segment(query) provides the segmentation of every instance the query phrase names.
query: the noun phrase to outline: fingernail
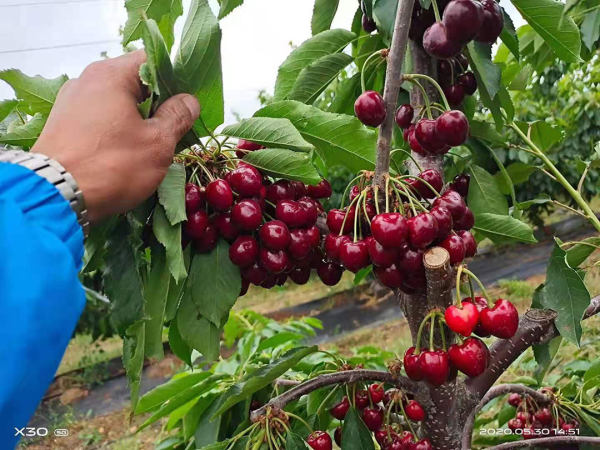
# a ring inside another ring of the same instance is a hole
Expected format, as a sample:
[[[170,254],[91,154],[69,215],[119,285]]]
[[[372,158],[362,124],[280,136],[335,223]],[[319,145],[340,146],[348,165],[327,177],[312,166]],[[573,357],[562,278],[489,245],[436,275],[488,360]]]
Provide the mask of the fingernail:
[[[187,107],[191,114],[194,119],[196,119],[199,117],[201,109],[198,101],[194,96],[190,95],[187,95],[182,98],[182,100]]]

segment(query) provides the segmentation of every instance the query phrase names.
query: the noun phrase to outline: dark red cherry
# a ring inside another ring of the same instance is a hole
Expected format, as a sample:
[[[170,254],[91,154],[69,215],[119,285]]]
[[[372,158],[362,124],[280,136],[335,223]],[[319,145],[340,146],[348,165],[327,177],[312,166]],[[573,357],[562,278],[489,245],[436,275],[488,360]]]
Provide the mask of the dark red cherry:
[[[476,254],[477,250],[477,244],[473,236],[470,232],[465,230],[457,231],[457,235],[462,239],[465,250],[465,257],[472,257]]]
[[[244,296],[248,291],[250,283],[249,282],[249,281],[243,278],[242,277],[242,282],[240,291],[239,296],[240,297]]]
[[[379,267],[383,267],[383,268],[392,266],[396,262],[398,258],[398,252],[397,248],[387,247],[382,246],[380,243],[371,236],[370,236],[365,239],[367,243],[370,259],[373,264]]]
[[[331,197],[332,193],[332,189],[330,183],[325,179],[321,181],[316,185],[308,185],[307,188],[308,196],[314,199],[320,199],[327,198]]]
[[[437,238],[438,234],[438,225],[434,216],[429,213],[421,213],[416,216],[411,218],[406,221],[409,233],[409,243],[415,248],[425,248]]]
[[[367,16],[366,14],[363,14],[362,19],[362,26],[365,32],[369,34],[370,34],[377,29],[375,21]]]
[[[436,119],[436,126],[435,126],[438,137],[444,141],[447,145],[454,146],[462,145],[466,140],[469,134],[469,124],[465,114],[458,110],[453,110],[445,112]]]
[[[443,241],[450,233],[452,231],[453,223],[452,215],[448,209],[442,206],[433,207],[430,211],[430,214],[435,218],[438,225],[438,230],[437,241]]]
[[[523,429],[525,425],[526,424],[519,419],[515,418],[509,420],[507,424],[508,428],[514,432],[514,431]]]
[[[423,155],[428,155],[429,151],[424,148],[418,140],[416,136],[415,130],[415,126],[411,125],[411,126],[408,130],[408,139],[407,141],[411,150],[418,154]]]
[[[423,198],[430,199],[435,198],[436,194],[421,180],[423,180],[433,187],[438,193],[442,190],[443,186],[443,180],[442,176],[438,170],[432,169],[428,169],[417,175],[418,179],[414,179],[414,183],[411,183],[412,185]]]
[[[276,204],[282,200],[295,200],[295,192],[294,188],[289,181],[285,180],[279,180],[274,183],[266,187],[266,199],[272,203]]]
[[[241,269],[242,278],[253,284],[257,286],[261,286],[267,278],[267,273],[265,269],[260,266],[256,261],[250,265]]]
[[[439,386],[447,380],[450,374],[450,368],[449,359],[447,353],[440,350],[434,351],[426,351],[422,352],[420,358],[419,357],[421,371],[425,380],[435,386]]]
[[[454,190],[460,194],[465,199],[468,195],[469,188],[470,182],[470,175],[466,173],[462,173],[455,176],[452,183],[450,185],[450,189]]]
[[[187,220],[184,224],[184,230],[187,235],[193,239],[197,239],[201,238],[209,224],[209,219],[207,214],[204,210],[200,210],[195,212],[190,215],[188,215]]]
[[[243,198],[259,195],[263,186],[262,181],[262,176],[258,170],[252,166],[247,164],[244,164],[232,171],[229,179],[230,187]]]
[[[405,407],[405,411],[408,418],[413,421],[420,421],[424,420],[425,416],[425,412],[421,404],[415,400],[409,400]]]
[[[457,78],[457,83],[463,86],[466,95],[472,95],[476,92],[477,88],[477,82],[476,78],[473,73],[469,71],[462,74]]]
[[[207,253],[211,251],[216,245],[218,240],[219,235],[216,227],[213,223],[209,223],[201,237],[194,239],[194,246],[197,252],[202,253]]]
[[[473,337],[469,337],[460,344],[454,344],[449,348],[448,353],[451,363],[454,367],[467,375],[471,377],[475,377],[483,373],[487,367],[490,355],[489,351],[484,342],[477,338]]]
[[[258,202],[252,199],[244,199],[235,204],[232,208],[231,213],[232,220],[241,230],[252,231],[258,229],[262,220],[262,211]]]
[[[394,289],[402,287],[404,280],[404,273],[394,264],[388,267],[375,267],[374,272],[377,278],[383,285],[388,287]]]
[[[335,429],[334,434],[334,439],[339,448],[340,446],[341,448],[342,436],[342,428],[343,427],[339,426]]]
[[[407,272],[412,276],[416,274],[424,274],[423,254],[423,250],[416,250],[408,248],[403,251],[401,249],[400,257],[398,263],[400,269]]]
[[[310,197],[306,196],[296,200],[301,206],[304,210],[305,214],[305,221],[303,226],[308,227],[312,226],[316,223],[318,216],[318,212],[317,201]]]
[[[368,392],[365,390],[360,390],[355,393],[355,404],[357,408],[361,410],[368,406],[369,404],[369,399]]]
[[[312,248],[314,248],[318,247],[321,241],[321,236],[319,228],[317,226],[313,226],[306,229],[306,234],[309,242]]]
[[[287,254],[284,250],[271,251],[265,248],[261,248],[259,254],[259,260],[261,265],[269,272],[273,274],[278,274],[284,271],[288,266],[289,262],[289,258]]]
[[[494,43],[501,34],[504,24],[504,19],[501,8],[495,0],[480,0],[483,7],[483,23],[475,39],[480,42],[490,43]]]
[[[426,30],[423,36],[423,47],[429,55],[441,59],[447,59],[452,57],[459,53],[461,49],[461,43],[450,39],[448,36],[445,25],[441,22],[436,22]]]
[[[441,206],[447,208],[451,213],[454,220],[459,220],[465,213],[467,207],[465,202],[461,195],[455,191],[451,190],[447,190],[442,196],[435,199],[432,206]]]
[[[483,329],[492,335],[502,339],[508,339],[515,335],[518,328],[519,320],[518,312],[514,305],[509,301],[504,299],[497,299],[492,308],[487,307],[481,310],[480,315],[480,322]]]
[[[351,406],[348,399],[345,395],[342,400],[331,408],[330,412],[333,417],[339,420],[343,420]]]
[[[204,188],[199,186],[192,183],[187,183],[185,187],[185,205],[187,214],[190,214],[199,210],[202,206],[205,199],[206,193]]]
[[[343,268],[338,264],[334,262],[328,262],[322,261],[320,265],[317,268],[317,272],[319,277],[324,284],[328,286],[333,286],[340,282],[343,272]]]
[[[206,188],[206,198],[209,205],[218,211],[225,211],[229,209],[233,203],[233,193],[229,184],[224,179],[218,179],[209,183]]]
[[[434,448],[429,440],[430,439],[424,438],[413,444],[410,448],[412,450],[434,450]]]
[[[388,450],[390,450],[394,447],[391,447],[394,442],[399,439],[398,435],[390,425],[383,425],[380,429],[375,432],[375,440],[379,443],[380,447]]]
[[[479,2],[471,0],[454,0],[449,2],[443,12],[443,22],[446,27],[446,31],[449,39],[465,43],[471,41],[480,30],[483,22],[483,8]]]
[[[309,281],[311,273],[311,269],[309,265],[302,265],[293,268],[289,274],[289,278],[295,283],[299,285],[304,285]]]
[[[421,354],[415,354],[415,347],[411,347],[406,350],[403,360],[405,370],[409,378],[415,381],[419,381],[423,379],[423,374],[421,370],[420,358]]]
[[[411,124],[414,117],[414,108],[409,104],[402,104],[396,111],[395,116],[395,120],[398,126],[403,129],[407,129]]]
[[[355,113],[358,119],[364,124],[373,127],[377,127],[382,124],[385,119],[386,115],[385,103],[381,95],[375,91],[364,91],[357,99],[354,106]]]
[[[467,58],[464,53],[460,52],[455,58],[454,61],[458,64],[459,72],[462,72],[468,69],[469,65],[469,62]]]
[[[253,151],[258,150],[264,148],[262,145],[243,139],[239,139],[238,141],[237,148],[242,150]]]
[[[245,236],[239,236],[232,244],[229,249],[229,256],[231,261],[236,265],[243,267],[249,266],[257,260],[259,251],[259,247],[257,242],[253,237],[244,235]]]
[[[290,242],[288,247],[288,251],[291,257],[297,260],[302,260],[310,255],[313,246],[311,237],[305,229],[296,228],[290,231]]]
[[[295,199],[298,199],[307,195],[307,186],[303,183],[299,181],[290,181],[290,183],[294,189],[295,195]]]
[[[420,119],[415,126],[415,137],[420,144],[426,151],[437,154],[438,153],[443,152],[446,146],[445,142],[441,140],[436,131],[436,120],[432,119]]]
[[[214,218],[214,224],[218,231],[219,235],[229,242],[231,242],[236,239],[239,234],[239,230],[236,225],[232,221],[230,213],[218,213]]]
[[[342,242],[351,240],[349,236],[345,235],[341,235],[330,233],[325,238],[324,245],[325,253],[327,258],[332,261],[339,262],[339,254],[340,246]]]
[[[330,435],[323,431],[315,431],[309,435],[306,441],[309,446],[315,450],[331,450],[333,445]]]
[[[262,288],[266,289],[270,289],[277,285],[278,283],[278,275],[267,273],[267,274],[264,280],[260,285]]]
[[[450,256],[450,260],[451,264],[457,264],[463,261],[465,257],[465,248],[462,240],[459,236],[455,235],[450,235],[439,245],[444,248],[448,251]]]
[[[465,213],[459,220],[454,222],[454,229],[458,231],[461,230],[469,230],[474,227],[475,219],[472,211],[467,207]]]
[[[267,248],[274,251],[286,249],[290,242],[290,233],[285,223],[279,220],[273,220],[262,225],[259,231],[259,236],[262,244]]]
[[[371,223],[371,232],[373,236],[382,246],[392,248],[399,247],[407,241],[408,229],[405,218],[399,213],[383,213],[375,216]]]
[[[293,228],[304,226],[307,221],[307,212],[301,204],[294,200],[282,200],[277,204],[275,213],[277,219],[283,221],[288,227]]]
[[[378,408],[370,408],[368,407],[363,410],[362,417],[364,422],[368,429],[374,432],[380,429],[383,423],[384,415],[382,410]]]
[[[454,107],[457,107],[461,105],[465,97],[465,91],[463,86],[459,84],[451,84],[443,88],[444,95],[445,95],[450,105]]]
[[[337,209],[333,209],[328,212],[327,217],[327,225],[330,232],[335,234],[339,234],[343,226],[343,235],[351,232],[354,225],[354,209],[346,210]]]
[[[339,257],[342,264],[346,269],[355,273],[361,269],[369,265],[369,256],[367,244],[363,239],[355,242],[349,241],[342,242],[340,246]]]
[[[534,415],[535,419],[539,421],[542,425],[549,426],[553,425],[553,416],[549,408],[545,407],[537,411]]]

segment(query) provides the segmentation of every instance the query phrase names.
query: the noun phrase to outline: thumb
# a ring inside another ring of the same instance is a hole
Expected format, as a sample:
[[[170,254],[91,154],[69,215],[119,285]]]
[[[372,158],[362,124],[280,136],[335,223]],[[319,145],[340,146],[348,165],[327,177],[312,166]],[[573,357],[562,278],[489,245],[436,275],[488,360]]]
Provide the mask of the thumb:
[[[194,122],[200,116],[200,106],[196,98],[189,94],[178,94],[168,99],[159,106],[152,118],[148,120],[152,126],[158,128],[161,136],[163,136],[170,141],[173,140],[173,146],[190,130]]]

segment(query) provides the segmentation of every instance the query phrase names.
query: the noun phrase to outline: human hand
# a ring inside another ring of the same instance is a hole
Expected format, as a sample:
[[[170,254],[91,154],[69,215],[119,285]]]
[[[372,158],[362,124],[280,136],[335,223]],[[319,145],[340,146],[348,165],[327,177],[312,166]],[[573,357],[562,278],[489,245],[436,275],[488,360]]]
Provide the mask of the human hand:
[[[83,194],[91,222],[110,215],[130,210],[153,193],[163,179],[172,160],[176,144],[191,127],[200,113],[200,107],[195,97],[188,94],[178,94],[165,101],[150,119],[143,120],[136,105],[144,99],[146,91],[139,78],[138,71],[146,56],[141,50],[112,59],[96,62],[87,67],[79,78],[67,81],[60,91],[44,128],[32,151],[41,153],[59,162],[76,180]]]

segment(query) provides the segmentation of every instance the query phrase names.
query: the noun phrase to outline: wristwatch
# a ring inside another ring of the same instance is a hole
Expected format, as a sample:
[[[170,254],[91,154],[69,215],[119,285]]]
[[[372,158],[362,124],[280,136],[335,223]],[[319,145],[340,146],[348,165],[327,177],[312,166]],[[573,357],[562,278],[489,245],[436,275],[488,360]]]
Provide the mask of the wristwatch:
[[[27,152],[19,150],[10,150],[0,149],[0,162],[7,162],[25,167],[33,171],[40,176],[44,178],[56,187],[64,198],[68,201],[72,209],[77,215],[78,222],[83,231],[84,237],[88,237],[90,225],[88,218],[88,214],[82,193],[72,175],[60,164],[56,161],[40,153]]]

